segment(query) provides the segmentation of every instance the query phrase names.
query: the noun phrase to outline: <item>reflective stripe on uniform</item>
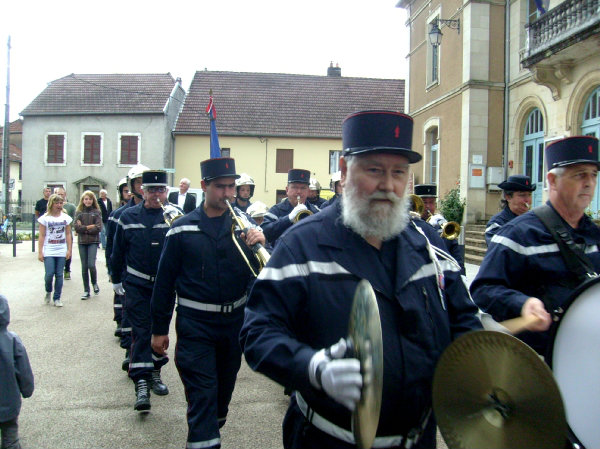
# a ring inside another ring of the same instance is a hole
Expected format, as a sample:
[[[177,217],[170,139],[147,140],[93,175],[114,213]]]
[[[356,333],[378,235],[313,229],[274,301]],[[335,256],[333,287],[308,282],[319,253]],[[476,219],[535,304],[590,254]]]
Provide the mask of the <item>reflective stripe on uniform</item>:
[[[491,242],[503,245],[517,253],[527,256],[557,252],[559,251],[558,245],[556,243],[544,245],[532,246],[524,246],[506,237],[497,234],[492,238]]]
[[[296,400],[299,407],[303,414],[311,424],[320,430],[333,437],[350,444],[354,445],[356,444],[353,433],[329,421],[317,413],[312,409],[309,410],[309,406],[298,392],[296,392]],[[410,448],[419,438],[420,434],[412,438],[406,438],[402,435],[380,437],[376,437],[372,445],[373,448],[381,448],[401,446],[403,442],[406,449]]]
[[[502,227],[501,226],[501,225],[497,223],[494,223],[485,229],[485,233],[489,232],[494,229]]]
[[[130,369],[133,368],[152,368],[154,367],[154,363],[150,362],[150,363],[137,362],[139,363],[130,363],[129,365]]]
[[[294,264],[286,265],[280,268],[268,267],[268,266],[262,269],[257,279],[264,280],[279,281],[294,277],[305,277],[314,274],[324,274],[328,275],[347,274],[351,273],[336,262],[323,262],[309,261],[303,264]]]
[[[124,224],[119,220],[118,224],[120,224],[123,230],[124,229],[145,229],[146,227],[146,226],[140,223]]]
[[[148,275],[137,270],[127,265],[126,270],[127,272],[137,277],[154,282],[155,278],[155,276]]]
[[[181,225],[183,226],[178,226],[169,230],[166,235],[168,237],[175,234],[183,232],[201,232],[201,229],[196,225]]]
[[[186,449],[198,449],[211,447],[221,443],[221,441],[219,437],[213,439],[204,441],[196,442],[187,442],[186,445]]]
[[[203,303],[192,300],[186,298],[178,297],[178,305],[191,308],[198,310],[212,312],[229,312],[245,304],[247,299],[247,294],[235,301],[230,303],[219,304]]]

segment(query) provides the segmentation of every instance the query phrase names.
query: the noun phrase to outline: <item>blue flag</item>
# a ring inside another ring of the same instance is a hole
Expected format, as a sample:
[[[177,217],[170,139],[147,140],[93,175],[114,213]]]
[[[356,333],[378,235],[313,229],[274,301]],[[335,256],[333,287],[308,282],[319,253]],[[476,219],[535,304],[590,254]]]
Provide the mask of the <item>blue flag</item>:
[[[207,105],[206,112],[209,116],[210,120],[210,158],[221,158],[221,153],[216,126],[216,110],[214,106],[212,95],[209,98],[209,104]]]

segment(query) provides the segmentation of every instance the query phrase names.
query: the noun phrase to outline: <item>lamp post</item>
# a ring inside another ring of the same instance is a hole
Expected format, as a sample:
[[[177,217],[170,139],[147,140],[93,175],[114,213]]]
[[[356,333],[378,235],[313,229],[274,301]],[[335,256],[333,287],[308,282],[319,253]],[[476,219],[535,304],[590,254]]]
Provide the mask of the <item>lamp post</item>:
[[[443,35],[439,27],[439,24],[445,25],[449,28],[458,30],[457,31],[460,35],[460,19],[443,19],[435,18],[431,23],[431,28],[429,34],[429,38],[430,42],[433,47],[437,47],[441,44],[441,40]]]

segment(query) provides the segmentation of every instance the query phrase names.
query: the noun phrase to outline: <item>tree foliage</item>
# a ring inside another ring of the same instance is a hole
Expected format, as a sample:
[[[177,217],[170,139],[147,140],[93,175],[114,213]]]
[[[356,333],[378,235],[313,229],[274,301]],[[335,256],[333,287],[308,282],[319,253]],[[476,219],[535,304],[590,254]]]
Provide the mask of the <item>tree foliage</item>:
[[[466,203],[466,200],[460,198],[460,188],[458,187],[451,189],[441,201],[440,206],[442,215],[449,221],[454,221],[462,225],[463,214]]]

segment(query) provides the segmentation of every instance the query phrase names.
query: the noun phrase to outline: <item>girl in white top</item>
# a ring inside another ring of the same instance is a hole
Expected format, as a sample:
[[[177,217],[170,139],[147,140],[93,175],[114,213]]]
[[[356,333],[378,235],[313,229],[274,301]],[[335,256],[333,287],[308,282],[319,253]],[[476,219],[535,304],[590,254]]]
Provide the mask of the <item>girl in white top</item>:
[[[60,299],[62,291],[63,281],[63,273],[65,261],[71,258],[72,244],[71,224],[72,218],[63,211],[64,200],[58,194],[52,194],[48,201],[47,212],[38,219],[39,224],[38,259],[45,264],[45,289],[46,293],[44,301],[47,305],[50,303],[52,292],[52,282],[55,278],[54,287],[54,294],[53,298],[55,306],[62,307],[63,305]]]

